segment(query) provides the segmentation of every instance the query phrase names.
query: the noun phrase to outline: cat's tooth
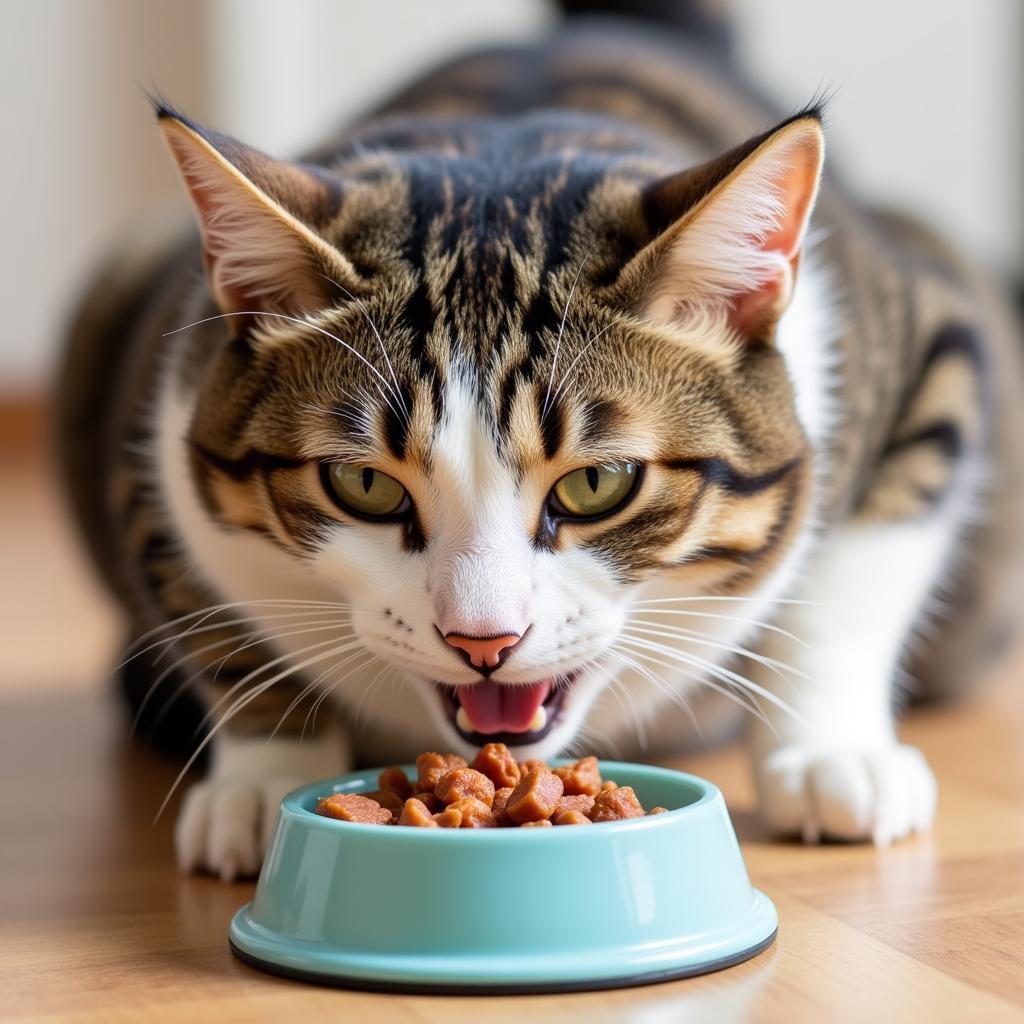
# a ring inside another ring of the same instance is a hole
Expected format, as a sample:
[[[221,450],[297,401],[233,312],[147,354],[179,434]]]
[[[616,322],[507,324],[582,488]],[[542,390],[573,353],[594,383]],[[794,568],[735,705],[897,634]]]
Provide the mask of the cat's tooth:
[[[541,704],[537,709],[532,718],[529,725],[529,731],[539,731],[546,727],[548,718],[547,711],[545,707]]]
[[[458,727],[464,732],[468,733],[476,731],[474,726],[469,716],[464,707],[460,706],[457,711],[455,720]]]

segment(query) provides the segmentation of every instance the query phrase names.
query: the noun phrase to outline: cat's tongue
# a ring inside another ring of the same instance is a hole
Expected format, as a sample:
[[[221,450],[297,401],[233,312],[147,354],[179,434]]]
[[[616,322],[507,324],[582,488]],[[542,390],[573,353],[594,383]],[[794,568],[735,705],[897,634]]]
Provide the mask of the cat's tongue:
[[[551,679],[538,682],[516,685],[495,683],[486,681],[458,687],[457,692],[458,699],[476,731],[482,733],[511,732],[520,733],[529,731],[537,711],[551,691]]]

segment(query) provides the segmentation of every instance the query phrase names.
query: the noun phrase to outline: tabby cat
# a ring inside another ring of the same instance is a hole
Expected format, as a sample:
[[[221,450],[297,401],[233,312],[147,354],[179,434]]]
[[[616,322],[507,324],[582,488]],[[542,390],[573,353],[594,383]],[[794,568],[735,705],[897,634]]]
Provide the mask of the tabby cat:
[[[677,750],[698,734],[706,741],[745,719],[762,815],[777,833],[887,843],[932,823],[937,786],[923,756],[897,739],[893,711],[905,674],[923,695],[958,691],[1006,637],[1019,602],[1024,372],[1006,314],[950,251],[904,218],[857,208],[823,175],[823,111],[814,105],[781,121],[737,79],[715,35],[688,25],[576,17],[541,42],[470,54],[431,73],[301,163],[280,162],[157,103],[158,124],[193,205],[201,237],[168,251],[140,239],[94,283],[71,334],[59,399],[65,475],[95,560],[129,616],[135,656],[122,671],[139,720],[166,740],[210,755],[208,776],[186,792],[175,833],[180,866],[232,877],[257,870],[280,795],[295,784],[428,749],[469,751],[485,741],[503,740],[523,759],[586,749],[629,758]]]

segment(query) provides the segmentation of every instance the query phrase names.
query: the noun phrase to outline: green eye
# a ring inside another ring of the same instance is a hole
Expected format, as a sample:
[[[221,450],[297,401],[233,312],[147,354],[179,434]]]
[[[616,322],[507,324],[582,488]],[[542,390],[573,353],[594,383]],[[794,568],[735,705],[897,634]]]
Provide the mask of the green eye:
[[[385,517],[397,515],[405,511],[409,504],[408,494],[402,485],[386,474],[365,465],[345,463],[328,463],[324,465],[323,479],[328,493],[345,508],[359,515],[370,517]]]
[[[639,475],[639,466],[628,462],[614,462],[608,464],[588,466],[574,471],[561,478],[554,486],[553,495],[559,511],[570,516],[584,518],[595,517],[609,512],[621,505],[633,492]]]

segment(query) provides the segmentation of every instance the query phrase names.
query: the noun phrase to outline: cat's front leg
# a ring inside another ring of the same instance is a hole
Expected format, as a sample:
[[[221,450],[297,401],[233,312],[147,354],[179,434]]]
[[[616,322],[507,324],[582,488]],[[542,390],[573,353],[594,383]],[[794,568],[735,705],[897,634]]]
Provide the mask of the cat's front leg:
[[[765,719],[752,726],[751,751],[762,816],[776,833],[802,835],[807,842],[826,837],[883,844],[931,826],[936,806],[936,783],[924,756],[916,749],[899,743],[894,729],[893,686],[903,648],[944,563],[950,536],[950,525],[940,515],[929,521],[870,525],[848,524],[827,539],[795,597],[808,603],[786,605],[777,622],[804,645],[776,633],[765,634],[760,651],[799,670],[785,681],[758,664],[752,677],[793,709],[791,714],[761,699]]]
[[[257,874],[266,851],[282,797],[292,789],[320,778],[342,774],[352,768],[348,743],[340,725],[332,723],[312,736],[300,737],[219,735],[212,744],[213,754],[209,777],[188,789],[175,826],[175,847],[180,871],[206,870],[226,881]]]

